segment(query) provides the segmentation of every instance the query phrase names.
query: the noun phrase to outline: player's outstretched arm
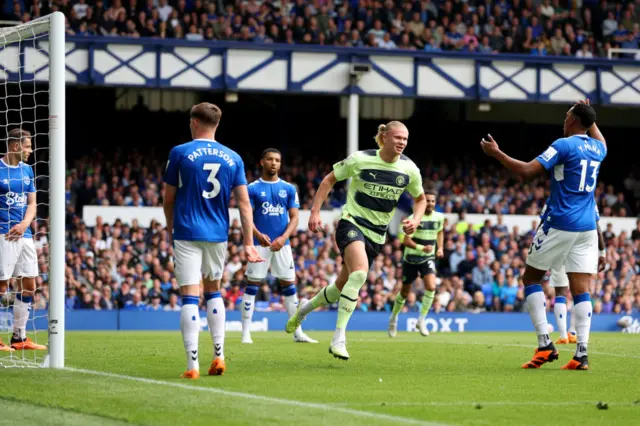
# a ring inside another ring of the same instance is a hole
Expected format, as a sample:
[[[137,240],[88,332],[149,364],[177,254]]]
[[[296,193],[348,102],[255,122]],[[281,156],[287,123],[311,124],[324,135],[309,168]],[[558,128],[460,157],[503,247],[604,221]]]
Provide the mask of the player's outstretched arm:
[[[167,231],[171,240],[173,237],[173,230],[174,208],[176,197],[177,191],[177,187],[169,184],[165,183],[165,190],[163,200],[163,207],[166,223]]]
[[[513,173],[527,179],[531,178],[545,170],[543,166],[535,159],[527,163],[513,158],[501,151],[497,143],[489,133],[488,140],[482,139],[481,142],[481,147],[485,153],[499,161],[502,165]]]
[[[310,213],[309,223],[308,226],[311,231],[315,232],[322,227],[322,222],[320,218],[320,211],[321,207],[324,203],[333,187],[336,184],[337,180],[334,172],[332,170],[322,181],[315,195]]]

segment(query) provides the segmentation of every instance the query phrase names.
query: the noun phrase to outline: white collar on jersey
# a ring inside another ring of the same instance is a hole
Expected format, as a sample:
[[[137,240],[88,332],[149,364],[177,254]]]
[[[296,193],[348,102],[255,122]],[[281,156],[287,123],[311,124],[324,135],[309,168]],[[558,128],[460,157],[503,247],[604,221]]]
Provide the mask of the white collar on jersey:
[[[217,142],[217,141],[213,139],[203,138],[199,138],[197,139],[192,140],[195,141],[202,141],[213,142]]]
[[[4,160],[4,158],[0,158],[0,162],[2,162],[6,167],[13,168],[19,168],[23,163],[21,160],[16,166],[7,164]]]
[[[263,183],[270,184],[275,184],[279,182],[280,182],[281,179],[279,178],[275,181],[266,181],[261,178],[258,179]]]

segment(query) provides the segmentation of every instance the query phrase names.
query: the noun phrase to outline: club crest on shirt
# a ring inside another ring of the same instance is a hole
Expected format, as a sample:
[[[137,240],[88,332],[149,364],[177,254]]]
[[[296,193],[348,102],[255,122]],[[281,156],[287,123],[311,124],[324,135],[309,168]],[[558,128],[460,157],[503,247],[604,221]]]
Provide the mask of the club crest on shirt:
[[[285,198],[287,197],[287,193],[286,190],[283,189],[278,192],[280,193],[278,193],[281,198]]]
[[[30,176],[29,178],[28,176],[23,178],[23,181],[25,185],[29,185],[31,181]]]
[[[397,176],[396,179],[396,184],[399,186],[404,186],[405,182],[405,180],[404,176]]]
[[[353,230],[350,230],[347,235],[348,237],[353,239],[354,238],[357,236],[357,231]]]

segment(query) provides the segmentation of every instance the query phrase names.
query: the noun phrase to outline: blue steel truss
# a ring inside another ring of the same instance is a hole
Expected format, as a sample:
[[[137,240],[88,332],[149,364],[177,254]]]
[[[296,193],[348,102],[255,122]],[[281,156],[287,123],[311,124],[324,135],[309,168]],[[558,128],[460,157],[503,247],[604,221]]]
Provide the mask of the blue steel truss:
[[[70,84],[192,89],[197,90],[279,92],[298,93],[333,94],[359,93],[377,96],[449,98],[483,101],[570,102],[581,97],[589,98],[597,104],[640,105],[640,62],[631,60],[610,60],[514,55],[487,55],[444,52],[439,53],[392,50],[227,42],[191,42],[171,40],[85,37],[67,36],[67,75]],[[34,47],[25,42],[19,49],[19,70],[11,69],[0,49],[0,77],[5,76],[10,81],[40,80],[46,64],[30,70],[25,69],[25,51]],[[349,81],[348,71],[351,63],[371,64],[371,72],[354,84]]]

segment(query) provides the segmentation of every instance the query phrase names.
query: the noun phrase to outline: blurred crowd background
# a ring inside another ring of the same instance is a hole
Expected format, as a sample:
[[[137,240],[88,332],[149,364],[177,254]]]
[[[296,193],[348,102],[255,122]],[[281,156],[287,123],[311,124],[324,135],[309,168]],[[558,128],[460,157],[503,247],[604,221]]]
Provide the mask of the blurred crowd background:
[[[640,41],[640,10],[638,1],[556,0],[380,0],[154,0],[5,0],[2,11],[6,19],[25,22],[55,11],[63,11],[67,17],[67,34],[82,36],[102,36],[147,37],[201,41],[229,40],[256,43],[306,44],[417,50],[428,51],[475,52],[484,54],[511,53],[589,58],[606,56],[611,47],[637,49]],[[616,57],[634,57],[634,54],[615,54]]]
[[[79,213],[85,205],[161,206],[163,186],[161,178],[165,160],[152,160],[140,154],[120,155],[109,158],[79,158],[67,174],[67,309],[180,310],[179,287],[173,275],[173,251],[168,242],[166,230],[158,222],[145,229],[134,222],[99,223],[94,227],[86,227]],[[509,228],[503,224],[503,214],[539,214],[549,190],[546,177],[524,185],[497,168],[479,168],[471,164],[420,164],[425,180],[439,187],[437,211],[457,213],[457,220],[445,222],[444,257],[438,263],[438,289],[433,311],[521,311],[525,308],[522,276],[529,247],[538,222],[534,221],[528,229]],[[592,282],[591,287],[595,313],[631,313],[640,310],[640,220],[635,230],[614,234],[604,217],[601,224],[607,245],[607,269]],[[290,239],[296,265],[297,284],[300,296],[308,298],[333,281],[343,265],[332,234],[327,232],[299,232]],[[389,240],[372,267],[357,308],[363,311],[389,311],[400,287],[402,247],[391,228]],[[246,266],[239,224],[236,220],[230,228],[228,262],[223,278],[223,293],[228,309],[239,308],[246,281],[244,274]],[[618,186],[600,183],[595,193],[602,216],[633,216],[638,212],[638,181],[631,176]],[[307,164],[300,158],[285,159],[281,176],[297,186],[303,208],[307,208],[321,179],[332,164]],[[276,280],[269,276],[260,289],[256,310],[284,310],[282,294]],[[417,279],[405,307],[406,311],[419,311],[423,282]],[[499,213],[496,223],[468,223],[466,213]],[[259,177],[258,160],[246,154],[246,167],[249,182]],[[344,200],[344,188],[338,185],[327,204],[328,209],[342,206]],[[412,206],[406,199],[400,209],[409,212]],[[552,309],[553,289],[548,292],[548,309]]]

